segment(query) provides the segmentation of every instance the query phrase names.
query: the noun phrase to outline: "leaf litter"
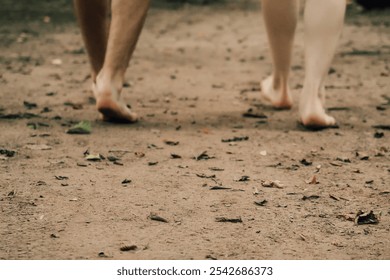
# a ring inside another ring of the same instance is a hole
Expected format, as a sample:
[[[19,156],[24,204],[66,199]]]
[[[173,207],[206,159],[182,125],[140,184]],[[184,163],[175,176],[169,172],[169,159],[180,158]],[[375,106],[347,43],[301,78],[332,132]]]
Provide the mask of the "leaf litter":
[[[13,157],[16,153],[16,151],[5,149],[1,148],[3,149],[0,149],[0,155],[5,155],[7,157]]]
[[[255,201],[254,203],[256,204],[254,205],[260,206],[264,206],[269,202],[265,199],[260,201]]]
[[[205,151],[203,152],[197,156],[193,158],[198,161],[203,160],[207,160],[215,158],[214,156],[209,156],[207,152],[208,151]]]
[[[264,113],[260,112],[254,112],[254,109],[253,108],[249,108],[243,115],[243,117],[248,118],[253,118],[266,119],[268,118]]]
[[[233,189],[229,187],[219,186],[213,186],[209,188],[211,189],[209,190],[228,190]]]
[[[138,249],[139,248],[135,245],[126,245],[121,247],[120,246],[120,251],[126,252],[127,251],[134,251]]]
[[[359,210],[355,217],[355,219],[354,221],[356,225],[371,224],[378,224],[380,220],[381,213],[374,213],[372,210],[368,212],[364,212],[361,210]]]
[[[214,220],[216,220],[216,222],[229,223],[241,223],[243,222],[241,218],[242,217],[236,218],[230,218],[222,217],[218,217]]]
[[[147,217],[151,220],[165,223],[168,223],[168,220],[154,213],[149,213],[151,214]]]
[[[247,141],[250,138],[247,136],[244,136],[240,137],[236,137],[225,139],[220,140],[224,143],[235,142]]]
[[[81,121],[66,131],[66,133],[71,134],[79,134],[81,135],[86,134],[90,134],[92,129],[91,123],[88,121]]]
[[[266,188],[277,188],[282,189],[284,187],[282,183],[278,180],[272,181],[266,180],[268,181],[262,181],[261,185]]]

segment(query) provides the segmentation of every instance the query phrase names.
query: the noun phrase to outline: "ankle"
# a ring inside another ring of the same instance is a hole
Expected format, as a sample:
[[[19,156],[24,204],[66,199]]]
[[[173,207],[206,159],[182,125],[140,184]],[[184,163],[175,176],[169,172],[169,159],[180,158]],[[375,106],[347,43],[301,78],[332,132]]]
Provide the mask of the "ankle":
[[[96,76],[96,80],[95,82],[97,86],[98,89],[104,91],[110,91],[114,90],[118,92],[122,91],[123,83],[123,76],[115,73],[104,71],[103,70]]]
[[[274,91],[276,91],[281,92],[283,96],[287,96],[289,93],[288,78],[274,74],[272,80],[272,87]]]

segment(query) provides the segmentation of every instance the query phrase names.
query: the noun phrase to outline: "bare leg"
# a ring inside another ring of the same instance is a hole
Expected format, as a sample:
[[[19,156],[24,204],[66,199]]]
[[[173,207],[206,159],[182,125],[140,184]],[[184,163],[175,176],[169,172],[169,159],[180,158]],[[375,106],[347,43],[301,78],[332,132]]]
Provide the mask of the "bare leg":
[[[322,100],[324,97],[323,86],[323,82],[327,74],[336,49],[337,43],[341,33],[344,17],[346,5],[346,0],[307,0],[305,10],[305,57],[306,61],[305,80],[303,90],[301,94],[299,110],[302,123],[306,126],[325,127],[335,125],[335,119],[325,113]]]
[[[132,112],[120,98],[125,73],[139,37],[146,15],[149,5],[149,0],[112,0],[111,8],[112,16],[106,53],[103,67],[99,73],[96,80],[96,84],[94,84],[94,92],[96,99],[97,108],[103,115],[103,119],[107,121],[132,122],[137,120],[136,114]]]
[[[273,74],[262,82],[262,96],[269,101],[275,108],[286,109],[292,107],[292,101],[288,84],[291,60],[291,56],[295,31],[297,22],[299,7],[299,0],[262,0],[262,5],[266,28],[271,49],[272,58],[274,66]]]
[[[92,76],[94,82],[103,65],[107,46],[109,22],[110,0],[74,0],[75,11],[80,25],[84,42],[88,53],[92,68]]]

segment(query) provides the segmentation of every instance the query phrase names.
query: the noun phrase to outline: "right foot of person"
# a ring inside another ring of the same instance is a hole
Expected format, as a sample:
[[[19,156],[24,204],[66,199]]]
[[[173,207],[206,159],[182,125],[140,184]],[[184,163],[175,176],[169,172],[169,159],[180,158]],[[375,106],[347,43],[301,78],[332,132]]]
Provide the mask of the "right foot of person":
[[[318,97],[320,96],[308,96],[302,93],[299,111],[301,123],[305,126],[309,128],[324,128],[331,127],[336,125],[336,120],[331,116],[326,113],[321,99],[325,96]]]
[[[96,99],[96,104],[97,110],[101,113],[103,117],[103,121],[113,122],[128,123],[133,123],[137,121],[137,115],[131,111],[129,107],[120,99],[120,90],[113,86],[109,84],[104,84],[97,81],[92,85],[94,95]]]

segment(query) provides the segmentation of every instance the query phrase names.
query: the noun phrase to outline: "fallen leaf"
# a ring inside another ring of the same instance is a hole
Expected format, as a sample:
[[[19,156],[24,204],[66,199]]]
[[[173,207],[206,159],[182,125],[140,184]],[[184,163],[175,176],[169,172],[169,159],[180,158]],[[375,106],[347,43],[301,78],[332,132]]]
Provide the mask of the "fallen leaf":
[[[183,158],[179,155],[174,153],[171,153],[171,158],[174,159],[178,159]]]
[[[37,104],[35,103],[30,102],[26,101],[24,101],[23,104],[25,107],[26,108],[30,110],[31,109],[37,108]]]
[[[302,241],[306,241],[306,237],[302,234],[299,234],[299,238],[300,237]]]
[[[351,163],[350,159],[346,157],[337,157],[336,160],[339,161],[347,163]]]
[[[197,177],[202,178],[211,179],[212,178],[216,178],[216,175],[215,174],[211,175],[207,175],[202,173],[203,174],[196,174]]]
[[[255,201],[254,203],[259,206],[265,206],[265,203],[266,205],[268,201],[264,199],[264,200],[259,201]]]
[[[141,152],[135,152],[135,154],[134,152],[135,156],[139,157],[137,158],[141,158],[145,157],[145,153]]]
[[[9,197],[14,197],[16,195],[16,191],[14,190],[10,191],[7,195]]]
[[[206,257],[204,258],[212,260],[217,260],[217,258],[211,255],[206,255]]]
[[[250,177],[246,175],[244,175],[238,180],[236,181],[241,182],[243,182],[250,181]]]
[[[179,144],[179,141],[164,140],[164,142],[166,145],[175,146]]]
[[[331,111],[348,111],[351,109],[348,107],[330,107],[326,110]]]
[[[99,252],[98,255],[99,257],[104,258],[108,258],[108,256],[103,252]]]
[[[316,175],[313,175],[311,179],[304,181],[308,184],[319,184],[319,180],[318,182]]]
[[[135,245],[129,245],[131,246],[125,245],[127,246],[122,246],[120,249],[120,251],[133,251],[138,249],[139,248]]]
[[[199,155],[194,158],[198,161],[201,160],[207,160],[215,158],[216,157],[209,156],[207,153],[207,151],[202,152],[200,155]]]
[[[58,180],[67,180],[70,178],[66,176],[56,176],[54,177]]]
[[[85,158],[86,160],[91,161],[100,161],[105,158],[100,154],[88,154]]]
[[[390,125],[376,125],[372,126],[373,128],[385,130],[390,130]]]
[[[129,179],[125,179],[120,183],[123,184],[128,184],[132,182],[133,181]]]
[[[53,148],[49,146],[44,144],[28,144],[30,145],[26,145],[25,148],[32,150],[50,150]]]
[[[232,189],[228,187],[218,186],[213,186],[209,188],[211,189],[209,190],[227,190]]]
[[[244,136],[242,137],[235,137],[227,139],[222,139],[221,141],[225,143],[231,142],[235,142],[246,141],[250,138],[248,136]]]
[[[337,197],[331,194],[329,194],[329,197],[337,201],[341,200]]]
[[[375,132],[374,134],[374,138],[375,138],[379,139],[384,137],[384,133],[382,132]]]
[[[7,157],[13,157],[16,153],[15,151],[4,149],[0,149],[0,153],[1,155],[5,155]]]
[[[265,114],[261,112],[257,112],[257,114],[251,107],[247,112],[243,114],[243,117],[250,118],[255,118],[266,119],[268,118]]]
[[[111,162],[115,162],[121,160],[118,158],[114,156],[110,155],[106,157],[108,158],[107,159]]]
[[[26,119],[35,118],[39,117],[39,115],[30,113],[24,113],[6,114],[1,114],[0,112],[0,119]]]
[[[214,167],[210,167],[209,170],[214,171],[224,171],[224,169],[222,168]]]
[[[165,223],[168,223],[168,220],[154,213],[149,213],[151,214],[147,217],[151,220],[157,221]]]
[[[71,134],[90,134],[91,132],[91,123],[87,121],[82,121],[80,122],[69,129],[68,129],[66,133]]]
[[[360,210],[359,210],[355,218],[355,224],[359,225],[366,224],[378,224],[380,219],[381,213],[375,214],[372,210],[369,212],[364,212]]]
[[[217,217],[216,220],[216,222],[231,223],[241,223],[243,222],[241,218],[229,218],[221,217]]]
[[[280,181],[276,180],[274,181],[262,181],[261,185],[264,187],[269,188],[277,188],[282,189],[283,187],[283,186]]]
[[[311,195],[309,196],[304,196],[303,195],[302,200],[309,200],[318,199],[321,197],[317,195]]]
[[[305,159],[305,158],[301,160],[300,159],[300,163],[304,165],[305,166],[311,166],[312,164],[312,162]]]
[[[369,159],[369,155],[363,152],[356,152],[356,156],[361,160],[367,160]]]

